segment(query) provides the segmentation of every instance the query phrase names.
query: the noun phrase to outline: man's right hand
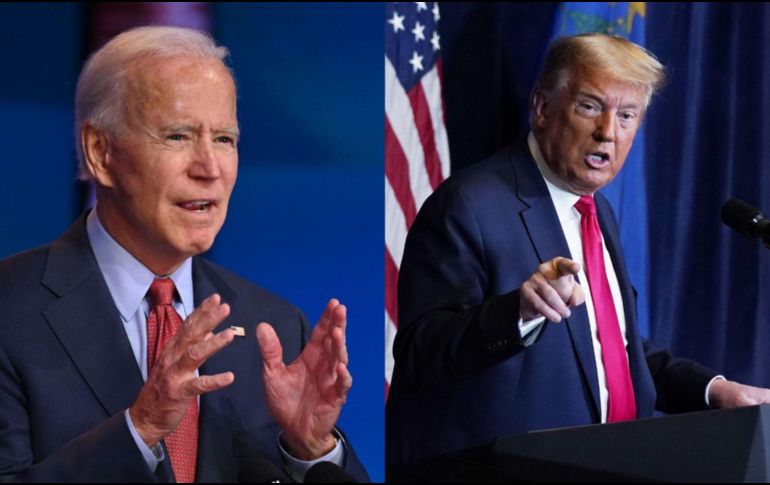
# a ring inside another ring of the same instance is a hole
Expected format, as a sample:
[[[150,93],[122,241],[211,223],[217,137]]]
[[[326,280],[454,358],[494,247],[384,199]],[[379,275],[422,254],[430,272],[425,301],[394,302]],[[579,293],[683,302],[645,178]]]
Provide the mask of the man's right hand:
[[[129,411],[132,422],[139,435],[148,446],[152,447],[175,429],[181,420],[191,400],[202,394],[226,387],[234,381],[234,373],[228,372],[207,376],[196,377],[195,372],[207,359],[232,342],[234,335],[233,330],[227,329],[215,335],[211,332],[230,314],[230,306],[221,303],[221,298],[217,293],[205,300],[186,320],[175,336],[166,344],[140,392],[139,397]]]
[[[584,303],[585,297],[582,287],[577,283],[574,276],[580,271],[579,263],[563,257],[557,257],[541,264],[536,272],[522,284],[520,291],[520,316],[523,321],[527,321],[542,315],[548,320],[554,322],[560,322],[562,318],[568,318],[571,314],[570,307],[574,307]]]

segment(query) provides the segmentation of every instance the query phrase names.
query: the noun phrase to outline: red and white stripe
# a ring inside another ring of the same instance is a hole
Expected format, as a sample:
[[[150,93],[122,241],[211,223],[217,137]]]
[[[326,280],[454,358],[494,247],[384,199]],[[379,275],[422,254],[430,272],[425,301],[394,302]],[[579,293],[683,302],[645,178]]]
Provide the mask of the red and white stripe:
[[[397,281],[407,232],[423,202],[449,174],[449,152],[441,91],[441,60],[421,78],[421,82],[407,93],[397,78],[394,67],[386,56],[385,61],[385,297],[385,371],[386,389],[390,382],[393,369],[392,345],[398,325],[397,316]]]

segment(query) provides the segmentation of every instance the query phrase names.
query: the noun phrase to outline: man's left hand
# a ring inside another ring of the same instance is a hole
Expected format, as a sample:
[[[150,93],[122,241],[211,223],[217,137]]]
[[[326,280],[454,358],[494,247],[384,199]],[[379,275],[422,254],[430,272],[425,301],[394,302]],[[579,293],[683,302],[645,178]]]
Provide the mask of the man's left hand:
[[[261,323],[257,328],[257,335],[264,362],[264,379],[268,409],[284,431],[284,439],[294,457],[303,460],[317,459],[331,451],[336,443],[332,432],[352,384],[352,378],[348,370],[348,356],[345,339],[346,308],[333,298],[327,305],[322,316],[314,329],[310,340],[299,357],[287,367],[284,363],[281,344],[273,328],[268,323]]]
[[[736,382],[719,379],[713,382],[709,389],[709,402],[712,408],[728,408],[757,405],[761,404],[770,403],[770,389],[761,388],[742,384]]]

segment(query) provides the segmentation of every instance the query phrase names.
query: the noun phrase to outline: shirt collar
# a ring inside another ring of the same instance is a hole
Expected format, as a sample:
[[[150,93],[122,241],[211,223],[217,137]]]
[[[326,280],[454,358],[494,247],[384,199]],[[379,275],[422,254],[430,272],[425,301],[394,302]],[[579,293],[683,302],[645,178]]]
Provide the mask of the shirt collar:
[[[561,188],[553,182],[559,179],[546,163],[538,144],[532,132],[530,132],[527,139],[528,146],[531,153],[545,182],[560,220],[565,220],[573,214],[574,205],[580,198],[580,196],[567,191]]]
[[[144,299],[151,284],[156,275],[147,268],[116,241],[109,234],[101,223],[94,208],[87,217],[87,234],[98,265],[118,309],[124,321],[128,321],[135,315]],[[189,315],[193,309],[192,266],[192,258],[187,258],[178,269],[168,276],[173,280],[181,300],[185,315]]]

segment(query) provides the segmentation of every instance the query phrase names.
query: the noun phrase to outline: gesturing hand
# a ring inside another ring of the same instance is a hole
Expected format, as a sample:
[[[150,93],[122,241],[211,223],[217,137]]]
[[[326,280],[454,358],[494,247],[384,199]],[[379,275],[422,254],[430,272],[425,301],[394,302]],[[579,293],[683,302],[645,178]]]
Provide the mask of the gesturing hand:
[[[257,328],[257,335],[264,362],[264,379],[268,409],[284,431],[284,438],[294,456],[304,461],[319,458],[333,449],[335,442],[332,432],[352,384],[352,378],[348,370],[348,355],[345,342],[346,310],[336,299],[331,299],[313,331],[310,340],[299,357],[287,367],[284,363],[281,344],[273,328],[268,323],[261,323]]]
[[[563,257],[557,257],[540,265],[535,273],[522,284],[520,291],[520,318],[525,321],[532,319],[540,315],[553,322],[560,322],[562,318],[567,318],[572,314],[568,307],[575,307],[585,302],[585,296],[583,290],[574,277],[580,270],[579,263]]]
[[[147,381],[141,390],[138,398],[129,411],[132,422],[143,441],[151,447],[173,431],[181,420],[191,399],[199,395],[226,387],[234,381],[234,375],[231,371],[210,376],[195,377],[195,372],[206,360],[233,341],[234,333],[229,328],[215,335],[211,331],[229,315],[230,310],[228,304],[221,304],[219,295],[215,294],[205,300],[186,320],[175,336],[167,342],[154,366],[149,373]]]

